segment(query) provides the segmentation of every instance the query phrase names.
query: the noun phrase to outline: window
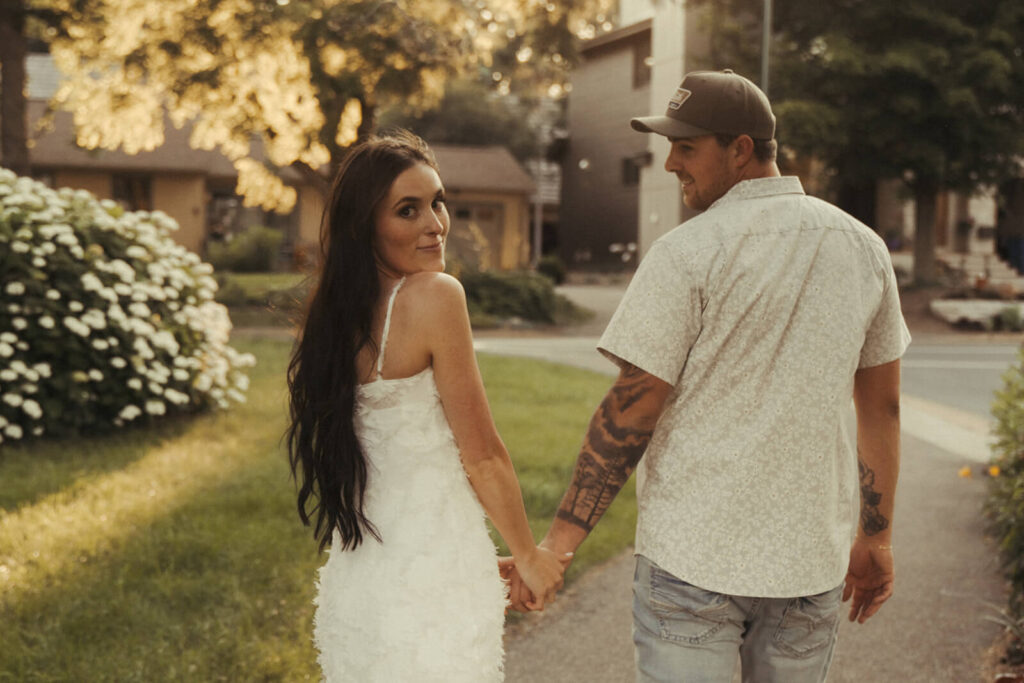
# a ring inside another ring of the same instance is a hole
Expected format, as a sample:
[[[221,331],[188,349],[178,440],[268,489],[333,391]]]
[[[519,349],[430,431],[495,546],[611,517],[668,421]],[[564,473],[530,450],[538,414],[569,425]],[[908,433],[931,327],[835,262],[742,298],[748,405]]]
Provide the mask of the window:
[[[645,36],[635,42],[633,48],[633,88],[638,89],[649,85],[651,78],[651,66],[652,62],[651,51],[651,40],[650,35],[648,32]]]
[[[116,174],[112,178],[112,187],[113,199],[123,208],[128,211],[152,211],[151,179],[148,175]]]

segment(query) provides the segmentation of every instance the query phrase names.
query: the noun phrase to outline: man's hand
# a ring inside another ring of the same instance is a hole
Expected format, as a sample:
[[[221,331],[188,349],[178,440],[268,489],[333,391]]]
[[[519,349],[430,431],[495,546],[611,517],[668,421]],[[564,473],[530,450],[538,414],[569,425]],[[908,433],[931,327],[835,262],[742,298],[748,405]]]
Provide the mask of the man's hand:
[[[853,596],[849,619],[862,624],[879,610],[883,603],[892,596],[894,583],[894,560],[891,546],[858,537],[855,541],[851,550],[850,561],[842,598],[844,602]]]
[[[506,556],[498,557],[499,572],[502,579],[509,585],[509,604],[507,608],[518,612],[525,613],[531,611],[542,611],[544,607],[536,608],[537,600],[524,581],[515,566],[514,558]],[[573,553],[564,553],[558,558],[562,565],[563,576],[573,558]]]

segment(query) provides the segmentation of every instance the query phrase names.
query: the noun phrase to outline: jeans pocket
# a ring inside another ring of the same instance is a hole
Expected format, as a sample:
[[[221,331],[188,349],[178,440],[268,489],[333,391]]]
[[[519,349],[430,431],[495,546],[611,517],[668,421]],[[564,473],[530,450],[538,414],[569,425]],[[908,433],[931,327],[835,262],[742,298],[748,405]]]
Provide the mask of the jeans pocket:
[[[648,600],[652,612],[658,621],[662,639],[697,644],[705,642],[729,623],[730,600],[728,596],[699,588],[672,575],[651,563]]]
[[[842,590],[842,585],[835,589],[811,596],[795,598],[789,601],[773,639],[779,648],[793,657],[806,658],[831,645],[835,638],[838,622]]]

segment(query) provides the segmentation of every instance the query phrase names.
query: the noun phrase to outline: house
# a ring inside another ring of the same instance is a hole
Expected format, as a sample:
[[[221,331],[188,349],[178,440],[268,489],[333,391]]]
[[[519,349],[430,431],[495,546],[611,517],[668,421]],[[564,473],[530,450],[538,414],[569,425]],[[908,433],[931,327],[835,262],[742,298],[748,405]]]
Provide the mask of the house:
[[[175,219],[180,227],[173,237],[187,248],[203,255],[207,239],[262,224],[286,232],[285,247],[294,253],[316,254],[324,206],[322,196],[292,169],[279,169],[280,176],[297,190],[297,202],[290,214],[282,215],[246,206],[235,192],[237,174],[232,163],[218,152],[190,148],[188,130],[165,125],[165,144],[152,151],[131,155],[119,151],[89,150],[76,146],[71,114],[58,111],[50,128],[36,132],[36,123],[44,114],[60,78],[48,54],[32,54],[27,61],[31,147],[29,151],[33,175],[50,186],[86,189],[101,199],[113,199],[129,210],[161,210]],[[480,148],[439,145],[433,146],[447,190],[452,223],[450,250],[464,263],[482,268],[511,269],[527,267],[531,253],[531,201],[537,195],[534,182],[507,150],[501,147]]]
[[[689,70],[727,66],[709,63],[704,10],[687,4],[646,0],[620,0],[616,29],[582,44],[580,65],[573,74],[568,106],[569,137],[563,158],[562,205],[559,230],[560,254],[569,268],[632,268],[655,240],[694,214],[683,203],[677,179],[662,168],[670,146],[662,136],[637,134],[627,124],[633,116],[665,112],[667,100]],[[1024,265],[1023,215],[1010,192],[998,200],[993,190],[970,197],[949,191],[939,194],[937,208],[936,242],[938,256],[955,267],[964,253],[982,255],[980,270],[997,269],[996,252]],[[879,181],[873,198],[874,228],[896,249],[914,237],[914,206],[897,181]],[[818,161],[812,159],[786,171],[800,175],[809,194],[824,192]],[[1002,201],[1002,214],[997,212],[997,201]],[[996,242],[997,222],[1000,244]]]
[[[573,74],[568,105],[569,138],[563,158],[562,199],[559,232],[561,257],[570,268],[631,269],[655,239],[675,227],[691,213],[684,207],[677,180],[662,169],[670,145],[660,136],[639,134],[629,127],[631,117],[665,110],[667,97],[678,85],[693,51],[703,49],[693,10],[680,3],[653,3],[648,0],[622,0],[619,5],[618,28],[582,44],[580,64]]]

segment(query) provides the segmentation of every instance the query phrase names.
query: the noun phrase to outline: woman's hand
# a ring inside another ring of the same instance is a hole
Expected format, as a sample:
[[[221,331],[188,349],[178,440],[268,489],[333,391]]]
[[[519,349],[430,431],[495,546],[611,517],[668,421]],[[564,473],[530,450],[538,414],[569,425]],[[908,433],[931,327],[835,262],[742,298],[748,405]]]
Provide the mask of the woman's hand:
[[[515,569],[522,581],[533,595],[532,600],[525,603],[530,610],[542,610],[545,605],[555,602],[556,593],[562,586],[564,581],[563,577],[565,569],[572,557],[571,553],[562,558],[550,550],[540,547],[534,547],[526,556],[515,558]]]

